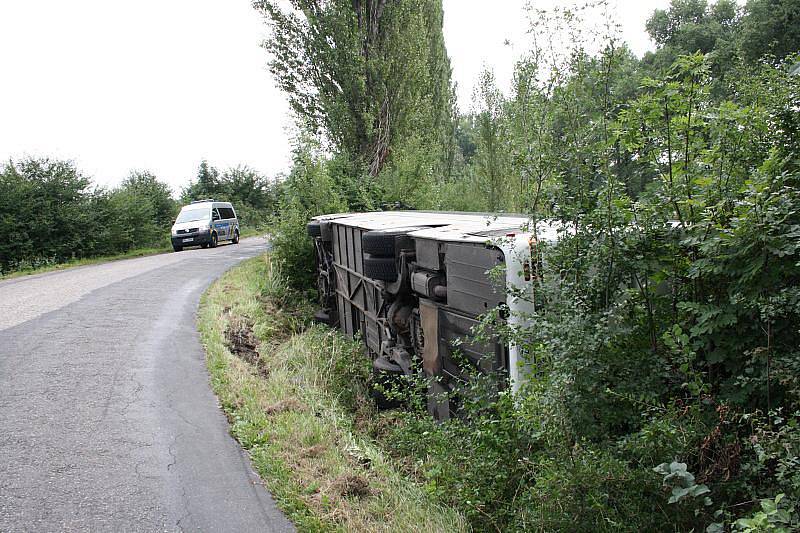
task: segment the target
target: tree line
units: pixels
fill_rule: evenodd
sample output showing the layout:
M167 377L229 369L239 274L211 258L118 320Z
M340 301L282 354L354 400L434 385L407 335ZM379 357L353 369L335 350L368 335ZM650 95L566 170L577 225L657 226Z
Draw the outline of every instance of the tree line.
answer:
M29 158L7 162L0 170L0 231L5 236L0 242L0 275L17 270L27 269L79 259L118 254L145 248L168 248L170 228L181 206L194 199L211 198L233 202L243 228L263 228L274 212L276 187L274 182L248 167L240 166L221 172L204 161L200 164L197 177L188 183L177 199L168 184L146 171L132 171L116 188L99 187L80 171L73 162L43 158Z
M717 1L673 0L667 9L654 11L645 26L657 47L639 59L622 41L604 2L547 11L529 10L531 43L515 68L511 87L499 88L490 69L481 74L469 112L457 109L442 35L442 3L435 0L291 1L292 10L267 0L254 2L271 26L271 67L296 110L300 129L293 166L278 198L275 250L298 286L308 286L314 259L303 226L312 214L403 206L420 208L524 212L535 222L556 219L570 228L556 245L536 247L543 258L535 292L537 310L531 328L510 330L499 316L485 317L492 329L523 348L537 372L519 396L488 394L466 404L462 418L437 425L415 412L397 414L380 440L442 502L462 510L477 530L654 530L759 531L800 529L800 351L800 112L800 3L788 0Z

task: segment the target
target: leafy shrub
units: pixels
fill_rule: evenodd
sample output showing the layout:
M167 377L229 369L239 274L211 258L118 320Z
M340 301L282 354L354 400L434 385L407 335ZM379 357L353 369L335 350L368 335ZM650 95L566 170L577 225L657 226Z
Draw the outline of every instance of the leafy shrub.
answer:
M311 213L300 206L296 200L291 200L281 209L281 215L272 223L270 240L276 260L280 262L289 276L293 287L300 289L307 289L315 286L313 275L315 253L312 240L307 233L306 225L311 217Z
M611 37L599 49L576 29L592 7L533 18L532 33L546 36L552 26L565 29L568 39L537 39L529 55L517 64L509 98L496 89L490 72L484 72L474 115L460 119L454 130L455 153L432 159L421 136L394 136L383 171L373 182L343 149L329 157L307 143L298 150L292 174L281 187L282 217L275 223L275 252L288 265L297 284L308 284L313 255L304 227L310 215L346 209L368 209L385 199L447 209L521 209L537 219L558 219L569 227L559 244L547 249L532 327L500 332L527 353L535 373L519 394L486 394L486 381L476 376L460 390L461 417L438 425L423 415L422 381L411 379L402 402L411 412L383 415L381 440L432 495L464 511L476 530L762 530L794 527L797 497L797 411L800 406L800 290L800 157L800 77L788 75L784 66L762 62L727 70L743 43L732 41L739 18L730 3L685 5L675 1L668 12L657 12L647 27L663 46L643 63ZM706 43L713 54L679 55L699 49L690 37L699 33L719 35ZM540 42L568 42L561 51L541 47ZM743 18L762 16L748 4Z
M545 257L542 283L537 286L538 309L530 327L501 331L505 340L520 346L536 371L518 396L502 392L493 402L462 400L474 393L476 380L461 388L461 418L436 425L419 414L396 415L384 441L437 498L462 510L477 530L675 530L792 528L796 518L792 503L798 501L798 381L800 302L800 198L798 194L797 139L763 136L773 123L779 131L791 131L795 119L784 112L800 89L797 80L777 76L763 83L775 88L767 104L712 102L704 57L681 57L664 79L646 81L643 93L619 116L612 141L637 161L650 160L661 176L636 199L608 172L584 211L563 210L574 230L553 247L542 247ZM747 148L731 152L731 141ZM488 325L496 325L496 316L487 316Z
M355 169L343 158L327 159L319 154L319 149L312 142L298 145L295 152L294 165L290 174L279 186L279 213L271 223L273 249L295 288L307 289L316 285L313 280L314 268L314 251L312 239L308 236L306 227L312 216L347 211L350 207L365 209L370 205L370 190L350 174Z
M0 272L128 251L135 248L168 246L169 242L169 230L176 208L168 186L146 172L134 172L115 189L108 191L92 186L91 180L81 174L71 161L29 158L17 162L9 161L0 172L0 229L6 237L0 243Z

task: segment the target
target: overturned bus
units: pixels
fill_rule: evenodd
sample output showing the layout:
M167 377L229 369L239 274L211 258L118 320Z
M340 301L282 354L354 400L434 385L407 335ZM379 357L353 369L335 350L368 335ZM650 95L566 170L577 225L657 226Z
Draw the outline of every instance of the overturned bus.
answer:
M534 309L534 288L539 265L537 243L556 240L558 227L541 222L533 233L528 217L466 213L402 211L325 215L312 218L306 229L315 242L319 294L322 309L316 314L318 320L340 328L346 335L362 338L376 374L391 377L423 372L428 376L427 410L437 419L448 419L456 410L451 392L466 379L465 362L470 371L500 376L499 387L509 386L516 391L524 377L524 358L516 345L506 343L497 336L473 336L473 330L481 316L492 310L510 326L522 326Z

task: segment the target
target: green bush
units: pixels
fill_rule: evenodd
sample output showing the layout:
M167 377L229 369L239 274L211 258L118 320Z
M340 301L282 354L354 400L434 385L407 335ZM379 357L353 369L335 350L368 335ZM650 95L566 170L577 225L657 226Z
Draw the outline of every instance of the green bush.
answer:
M641 531L790 529L796 522L800 460L798 447L800 296L800 203L797 137L783 133L797 131L797 115L784 112L797 103L800 83L770 66L760 81L770 94L763 101L713 102L706 61L702 56L681 57L664 79L646 80L641 94L620 115L609 141L634 161L649 160L660 176L635 199L608 169L580 211L572 204L556 210L574 227L556 246L540 246L545 259L542 282L536 286L539 309L528 328L497 330L531 357L537 373L516 397L503 392L491 402L474 400L480 376L460 387L461 417L437 425L419 411L396 416L382 441L441 501L459 508L477 530ZM486 316L486 326L497 326L497 316ZM566 182L557 197L568 194Z
M327 159L319 154L314 144L302 144L296 148L292 172L279 185L278 195L279 209L271 224L273 250L276 257L283 265L293 287L305 290L315 287L314 278L314 262L315 254L312 241L307 232L307 225L313 216L355 210L367 210L372 206L371 191L366 183L361 182L351 173L357 170L345 157Z
M292 286L298 289L306 290L316 286L314 278L314 270L315 252L312 239L308 235L306 226L310 219L311 213L301 208L294 200L282 206L281 215L272 223L270 240L274 256L288 276L291 281Z
M20 269L37 267L66 261L120 253L143 247L166 247L169 243L169 231L176 209L168 186L146 172L134 172L118 187L110 191L92 187L91 181L80 173L72 162L31 158L15 162L9 161L0 172L0 229L6 237L0 243L0 273Z
M182 193L181 202L185 204L195 200L210 198L220 201L228 201L233 204L243 230L256 229L260 230L266 228L278 208L276 195L277 191L277 186L263 175L246 166L237 166L221 172L204 160L199 165L197 177L186 186Z

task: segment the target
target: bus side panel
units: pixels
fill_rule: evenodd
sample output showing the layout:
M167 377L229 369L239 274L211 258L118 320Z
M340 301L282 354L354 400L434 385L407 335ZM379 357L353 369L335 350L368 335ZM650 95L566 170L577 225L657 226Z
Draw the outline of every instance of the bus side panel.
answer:
M493 282L488 272L504 262L503 252L495 248L488 248L484 246L457 244L450 243L447 247L447 252L445 257L447 282L448 306L471 315L480 315L504 302L503 285Z

